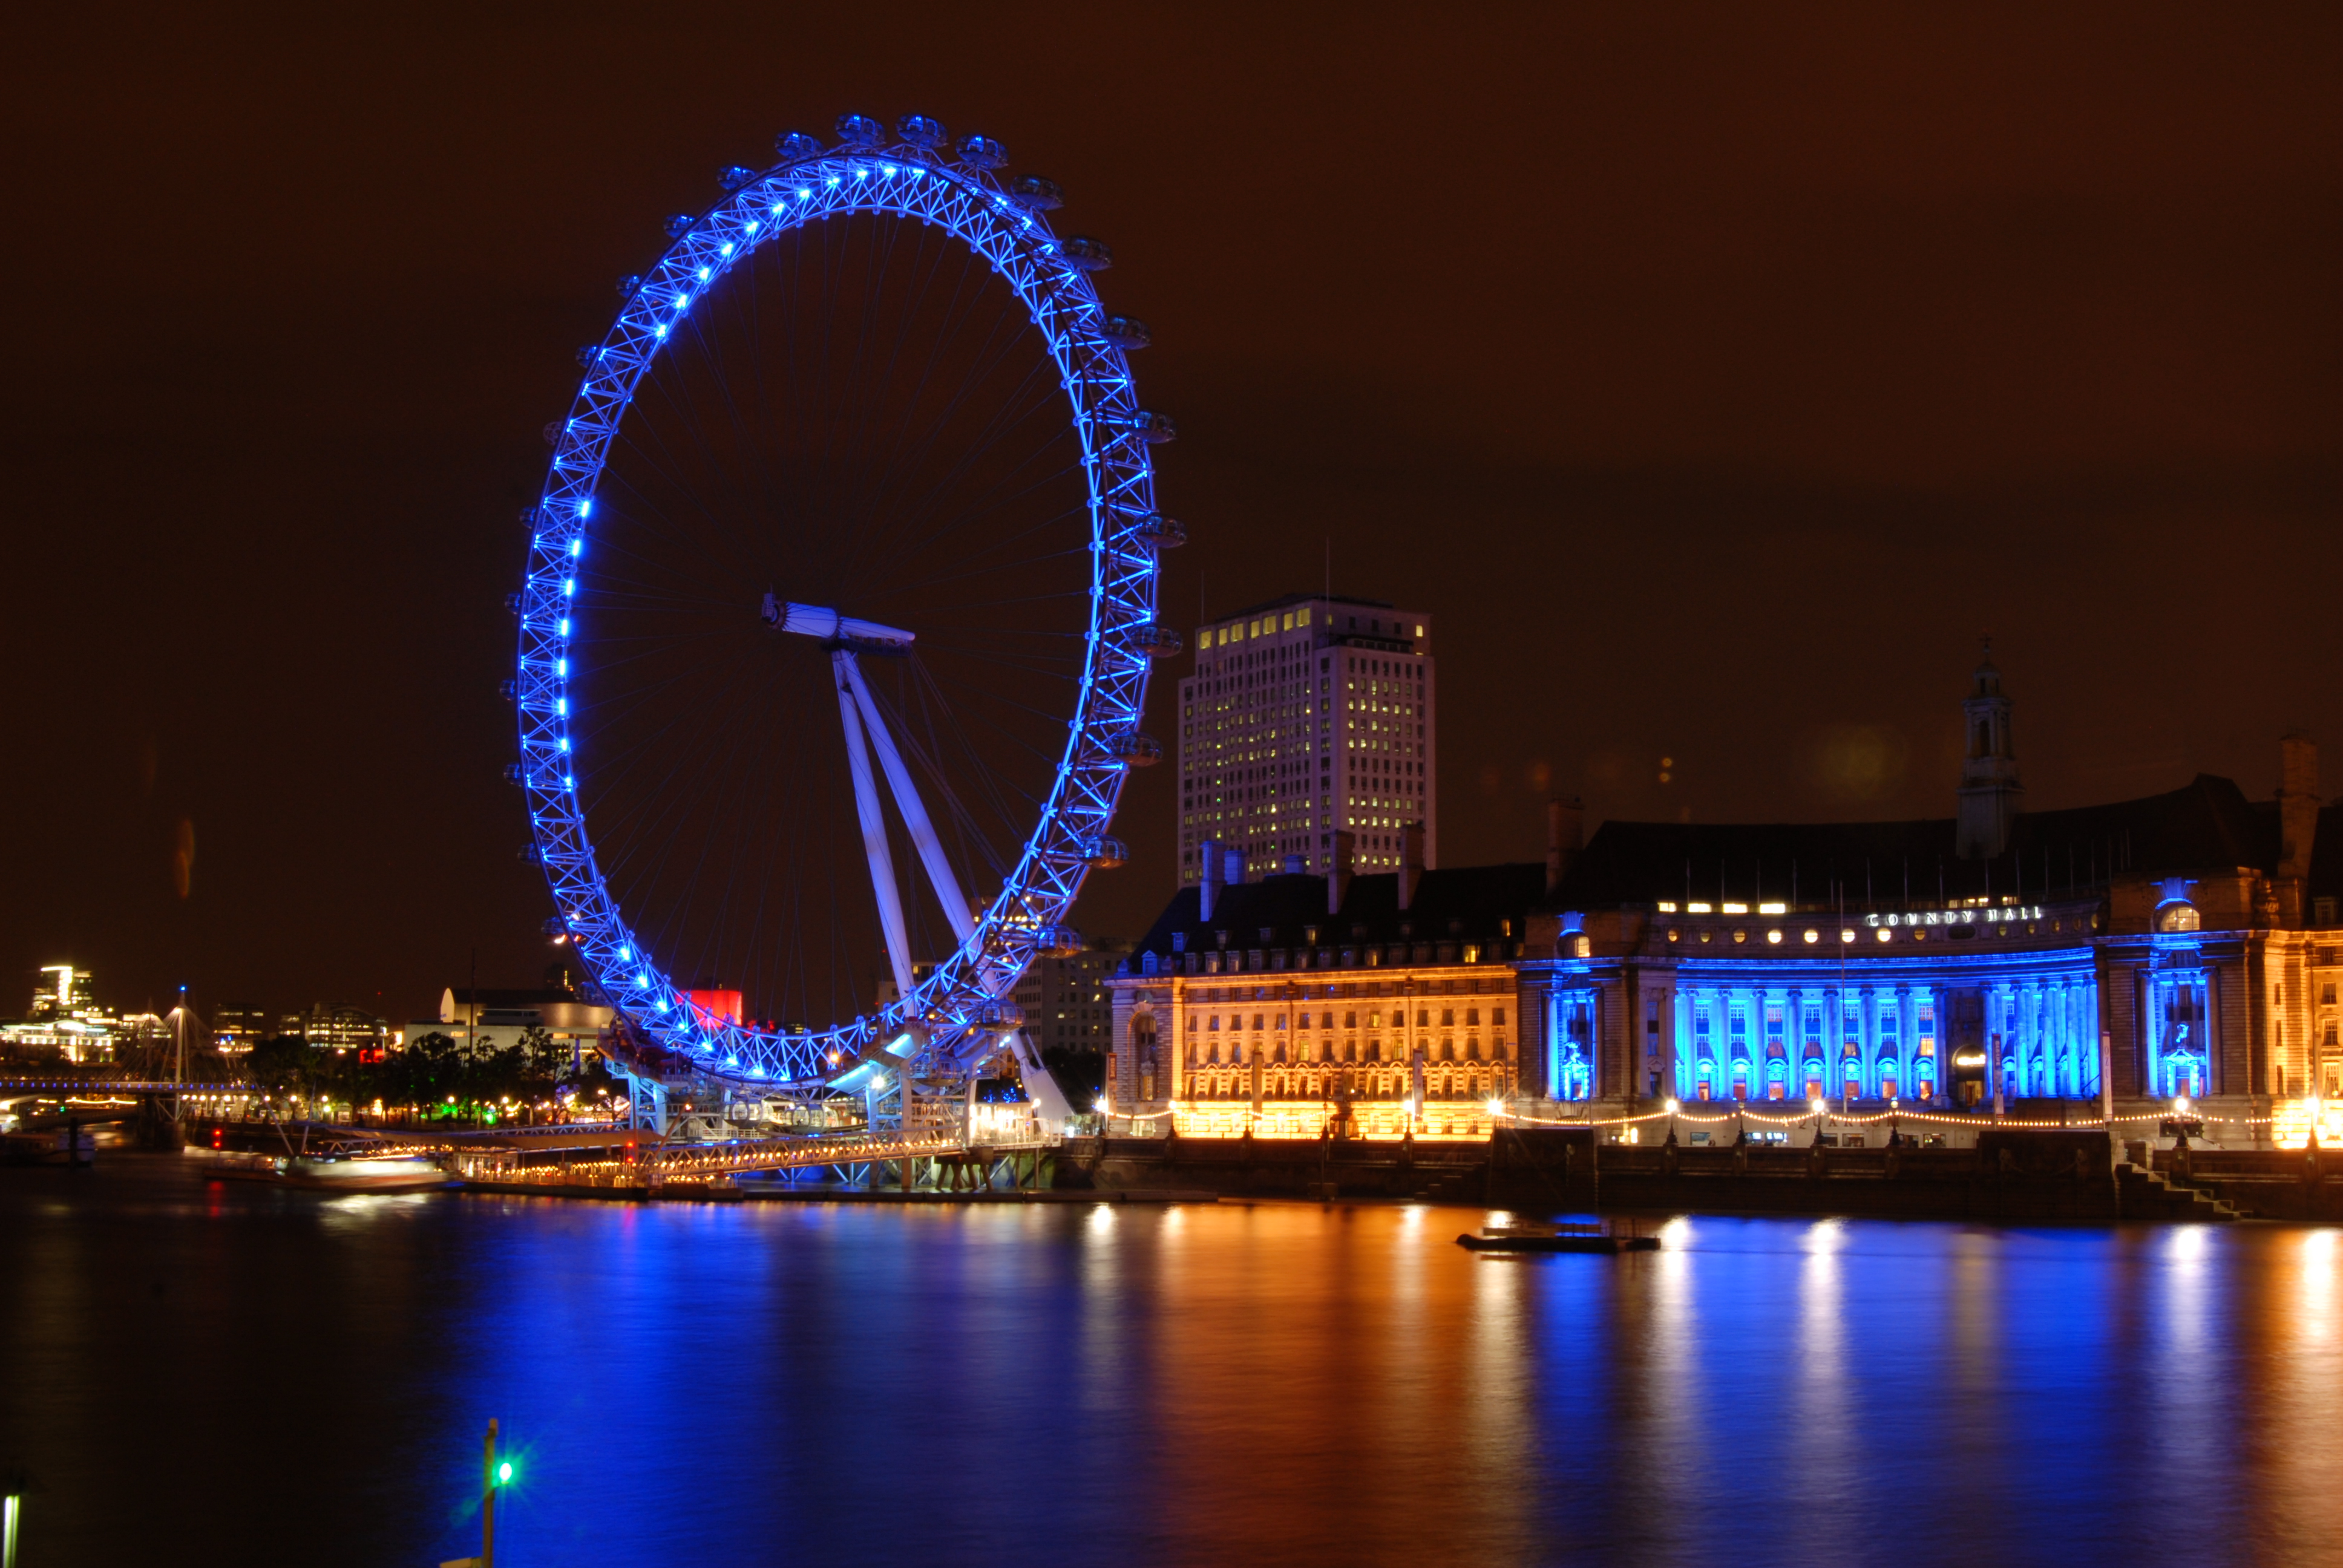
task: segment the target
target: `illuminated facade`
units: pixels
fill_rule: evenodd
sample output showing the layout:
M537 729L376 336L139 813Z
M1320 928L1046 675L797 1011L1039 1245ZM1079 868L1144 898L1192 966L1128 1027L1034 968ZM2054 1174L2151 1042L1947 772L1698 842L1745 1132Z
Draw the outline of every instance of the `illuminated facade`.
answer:
M1982 1104L1997 1082L2004 1099L2096 1100L2100 1093L2099 960L2093 939L2096 904L2071 900L1846 914L1835 906L1654 900L1652 910L1546 914L1532 925L1532 941L1557 956L1524 964L1523 999L1534 1013L1533 1092L1549 1100L1839 1101ZM2002 1053L1997 1080L1988 1056Z
M66 1061L80 1063L112 1060L119 1045L129 1040L148 1038L137 1020L123 1020L95 1002L92 972L70 963L42 967L25 1020L0 1026L0 1042L11 1048L37 1051L55 1050ZM150 1023L152 1015L140 1015Z
M1181 790L1180 862L1182 886L1225 878L1226 856L1237 855L1239 881L1292 869L1324 876L1333 863L1335 832L1353 833L1356 868L1366 872L1396 872L1408 825L1423 824L1423 864L1437 867L1436 685L1429 616L1376 601L1295 593L1200 628L1193 671L1181 682L1179 759Z
M1488 1101L1511 1097L1518 1088L1521 1012L1515 964L1526 920L1546 885L1544 868L1527 864L1427 871L1402 848L1403 869L1390 875L1344 875L1345 833L1339 834L1333 878L1291 872L1214 889L1183 889L1111 980L1114 1045L1107 1080L1113 1113L1150 1117L1188 1137L1315 1137L1329 1130L1361 1138L1484 1138L1493 1123Z
M1567 865L1528 930L1523 1091L1534 1102L1639 1108L1655 1101L1847 1101L1952 1107L2030 1102L2044 1114L2122 1111L2186 1097L2238 1127L2266 1127L2288 1100L2343 1091L2336 988L2343 980L2343 809L2320 809L2315 749L2299 737L2283 742L2277 798L2254 803L2232 781L2205 775L2168 795L2062 811L2020 812L2007 699L1988 663L1966 705L1971 743L1953 819L1750 827L1609 821Z

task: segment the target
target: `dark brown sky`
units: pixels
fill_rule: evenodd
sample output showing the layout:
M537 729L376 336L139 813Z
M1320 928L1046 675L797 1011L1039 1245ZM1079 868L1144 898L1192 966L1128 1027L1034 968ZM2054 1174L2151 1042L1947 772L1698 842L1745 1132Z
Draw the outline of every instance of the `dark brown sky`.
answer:
M2343 260L2343 15L2330 6L1963 8L1935 21L1881 7L956 7L934 12L587 5L243 11L56 9L6 52L8 358L0 1013L40 962L78 960L125 1006L191 980L201 997L366 1000L405 1019L480 951L484 980L528 979L544 956L503 703L524 503L616 278L656 256L663 215L707 205L720 165L767 161L775 131L914 108L1005 140L1018 167L1065 184L1069 226L1114 244L1108 299L1154 325L1141 385L1181 425L1161 495L1192 531L1165 588L1180 620L1315 581L1331 535L1339 589L1419 603L1442 617L1443 859L1453 864L1537 854L1543 781L1584 793L1591 814L1745 819L1947 813L1957 703L1981 628L1995 632L2034 805L2064 805L2167 788L2209 769L2266 794L2283 728L2318 732L2343 791L2337 281ZM1170 886L1169 769L1139 779L1123 819L1141 858L1085 900L1086 927L1135 930Z

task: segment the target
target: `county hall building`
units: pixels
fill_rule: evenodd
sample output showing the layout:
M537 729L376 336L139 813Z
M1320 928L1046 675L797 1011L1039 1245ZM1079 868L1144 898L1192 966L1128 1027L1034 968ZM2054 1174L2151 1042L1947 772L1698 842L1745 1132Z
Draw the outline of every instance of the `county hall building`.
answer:
M1116 974L1111 1092L1118 1109L1166 1114L1186 1134L1484 1136L1494 1099L1508 1116L1637 1113L1675 1101L2004 1109L2015 1114L2120 1115L2187 1098L2222 1140L2299 1141L2314 1108L2342 1098L2343 809L2320 807L2315 749L2301 737L2282 741L2275 797L2254 801L2234 781L2205 775L2166 795L2056 811L2025 811L2007 698L1990 662L1976 669L1965 708L1966 753L1950 818L1900 822L1729 826L1610 821L1582 847L1574 808L1553 808L1547 863L1426 871L1406 829L1393 875L1349 875L1343 843L1332 879L1291 869L1247 881L1242 857L1205 863Z

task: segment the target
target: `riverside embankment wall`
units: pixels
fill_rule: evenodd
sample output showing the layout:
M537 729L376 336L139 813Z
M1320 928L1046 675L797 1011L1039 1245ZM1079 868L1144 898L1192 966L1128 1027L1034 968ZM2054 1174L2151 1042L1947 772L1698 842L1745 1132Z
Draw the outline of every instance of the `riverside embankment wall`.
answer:
M1534 1210L1835 1214L2032 1222L2187 1217L2192 1208L2186 1192L2169 1192L2135 1170L2120 1173L2107 1135L2091 1130L1980 1131L1972 1148L1829 1149L1825 1148L1631 1146L1599 1142L1592 1128L1505 1131L1485 1144L1157 1138L1071 1140L1060 1153L1056 1179L1061 1187L1136 1190L1175 1187L1235 1196L1444 1199ZM2343 1172L2338 1172L2336 1199L2343 1201Z

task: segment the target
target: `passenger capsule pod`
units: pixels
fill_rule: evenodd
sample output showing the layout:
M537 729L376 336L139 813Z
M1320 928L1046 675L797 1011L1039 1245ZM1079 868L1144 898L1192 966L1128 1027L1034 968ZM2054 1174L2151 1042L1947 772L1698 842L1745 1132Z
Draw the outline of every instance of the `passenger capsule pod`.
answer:
M981 1003L970 1010L970 1020L980 1027L1006 1033L1022 1027L1024 1015L1021 1008L1012 1000L997 1000Z
M1044 211L1056 209L1063 204L1063 189L1053 180L1036 176L1023 176L1012 180L1008 186L1008 195L1012 203L1030 211Z
M567 924L559 916L548 918L542 924L543 933L548 937L558 937L567 934Z
M586 345L578 347L576 354L577 363L583 368L590 368L598 359L600 354L599 347L595 345Z
M1118 427L1151 445L1168 443L1177 439L1177 426L1170 416L1141 409L1119 422Z
M728 191L736 191L753 182L758 176L758 171L743 166L729 166L719 173L719 182L722 188Z
M517 762L507 765L503 771L507 781L517 786L524 783L526 779L526 770L522 764Z
M1184 644L1182 633L1175 628L1162 623L1143 623L1131 629L1131 646L1151 658L1160 659L1177 656Z
M549 447L558 446L564 427L563 421L557 420L547 424L542 430L542 435L546 444Z
M1061 256L1068 266L1078 270L1093 273L1107 269L1112 266L1112 253L1105 242L1089 236L1074 236L1064 240L1061 246Z
M1080 932L1071 926L1059 925L1042 927L1035 932L1034 950L1037 956L1063 959L1079 956L1085 950L1085 943Z
M508 702L517 702L518 695L518 682L508 679L499 684L499 694Z
M697 223L696 216L689 214L677 214L669 216L665 223L665 231L671 239L683 237Z
M972 134L960 140L957 149L959 161L967 166L988 170L1001 168L1009 161L1005 147L996 140L980 134Z
M1107 341L1126 351L1133 351L1148 347L1151 341L1151 334L1146 323L1136 318L1121 316L1109 317L1101 330Z
M518 592L507 595L506 601L507 609L517 617L521 613L523 606L523 596Z
M777 136L775 146L779 156L785 161L796 161L817 156L822 150L822 144L816 136L799 131L792 131Z
M1121 839L1107 836L1098 836L1085 841L1082 858L1090 867L1099 869L1119 869L1126 863L1129 858L1127 847Z
M642 283L641 275L627 275L619 279L617 286L619 293L623 296L630 297L638 292Z
M533 842L523 847L518 852L518 859L527 864L543 864L543 857L538 846Z
M1177 519L1160 513L1149 513L1138 518L1131 526L1134 538L1160 551L1182 547L1188 541L1184 525Z
M900 119L897 126L897 136L905 144L924 148L932 148L944 145L948 139L948 133L940 122L931 117L917 114L907 114Z
M835 124L836 134L842 142L850 146L867 148L883 146L887 137L886 128L881 122L869 116L849 113L840 116Z
M1150 737L1135 730L1107 738L1103 743L1106 753L1128 768L1141 768L1153 766L1161 759L1162 750L1161 743Z

